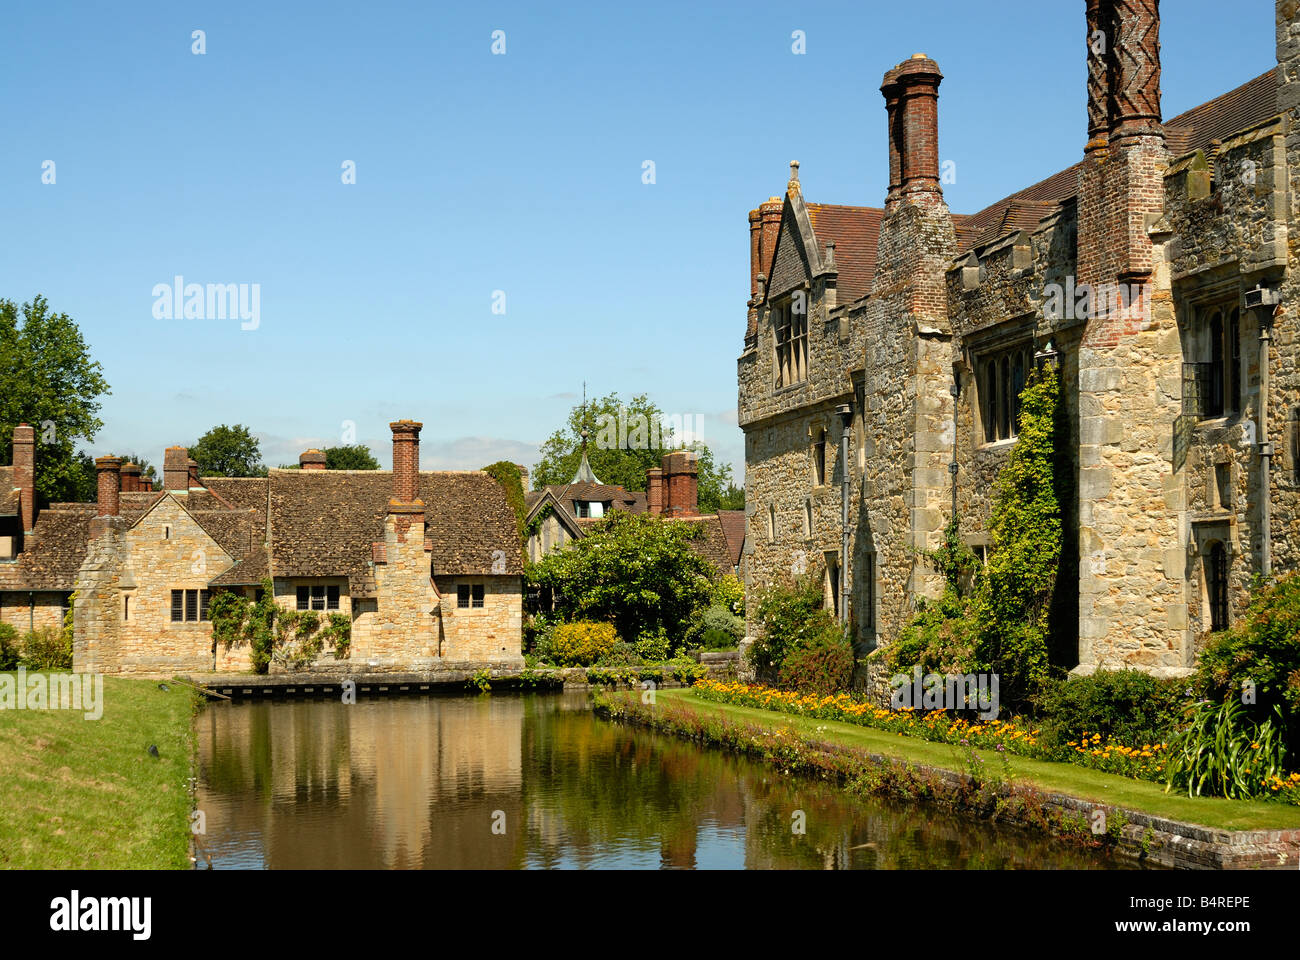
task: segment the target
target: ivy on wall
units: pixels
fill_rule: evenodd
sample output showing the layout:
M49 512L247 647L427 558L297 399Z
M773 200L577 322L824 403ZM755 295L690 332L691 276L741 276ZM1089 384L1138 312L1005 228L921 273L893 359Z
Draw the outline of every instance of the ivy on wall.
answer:
M326 648L332 648L335 659L346 659L350 654L351 617L343 613L330 613L323 619L318 612L286 609L275 603L271 580L263 580L261 599L251 600L231 591L220 591L213 596L209 608L214 644L223 643L228 651L233 646L248 644L254 673L265 674L273 661L291 670L301 669L316 660Z

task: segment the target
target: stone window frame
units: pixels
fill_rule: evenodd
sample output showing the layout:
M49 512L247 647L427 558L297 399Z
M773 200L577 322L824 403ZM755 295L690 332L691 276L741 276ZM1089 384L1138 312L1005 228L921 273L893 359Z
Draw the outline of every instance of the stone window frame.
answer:
M776 509L774 503L769 503L768 508L768 542L775 545L777 538L777 526Z
M840 556L838 550L823 550L823 602L824 608L829 610L838 621L839 616L840 582L839 568Z
M295 610L302 612L338 612L342 609L341 604L342 592L341 585L329 583L299 583L294 584ZM318 599L322 605L315 606Z
M797 289L777 299L769 310L773 339L773 386L776 391L807 382L809 378L808 329L808 291ZM804 307L802 313L795 311L793 307L796 293L800 294Z
M1241 280L1234 279L1208 285L1182 296L1179 314L1180 339L1184 360L1184 384L1183 413L1198 426L1205 424L1212 426L1238 419L1245 413L1247 379L1243 367L1248 361L1242 345L1242 333L1245 328ZM1195 394L1189 398L1186 394L1189 382L1194 383ZM1216 314L1220 322L1217 334L1214 329Z
M966 338L966 365L971 371L973 436L976 448L1012 443L1018 437L1019 419L1019 391L1012 396L1015 377L1015 362L1019 360L1021 367L1020 391L1033 371L1036 336L1036 321L1032 314L1009 319ZM996 409L990 409L990 403L996 404Z
M828 485L831 472L831 464L827 449L827 442L829 438L829 431L823 421L814 420L809 423L807 433L809 444L809 455L811 478L811 486L814 491L823 489Z
M211 622L208 613L212 592L206 585L196 586L192 584L174 585L168 586L169 612L166 621L169 627L191 627ZM181 594L181 618L175 616L176 610L177 594ZM190 617L190 594L194 594L194 617Z
M878 573L877 551L869 550L863 554L863 575L862 579L865 594L863 606L865 611L862 626L863 631L868 632L874 635L876 631L876 605L878 593L876 580Z
M1197 561L1196 568L1197 584L1201 614L1201 632L1205 634L1219 631L1214 627L1216 613L1224 614L1220 630L1232 627L1232 577L1234 566L1241 556L1234 536L1235 524L1229 521L1219 521L1211 523L1199 523L1194 526L1193 555ZM1214 572L1211 568L1218 547L1222 547L1222 587L1224 591L1221 597L1215 597L1214 592L1218 577L1211 578Z
M1295 405L1291 410L1288 422L1290 467L1291 481L1295 486L1300 486L1300 405Z
M805 537L810 540L814 534L814 516L813 501L811 497L806 497L803 502L804 510L804 517Z
M480 580L473 580L464 582L456 582L456 612L464 611L471 612L486 609L486 595L485 582ZM462 606L461 599L462 587L464 590L466 603ZM476 590L478 595L476 600L475 594Z

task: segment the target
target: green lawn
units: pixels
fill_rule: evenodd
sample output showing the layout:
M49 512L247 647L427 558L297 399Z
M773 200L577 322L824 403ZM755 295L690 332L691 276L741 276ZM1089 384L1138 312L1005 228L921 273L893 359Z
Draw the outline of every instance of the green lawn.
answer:
M1300 807L1277 803L1189 797L1175 793L1165 793L1163 785L1126 778L1070 764L1010 756L1009 763L1013 777L1044 790L1123 807L1174 820L1230 830L1279 829L1300 829ZM962 767L955 747L841 722L805 718L772 711L715 703L699 698L689 689L658 690L656 695L664 705L683 706L701 712L717 712L733 720L760 724L769 727L792 726L800 733L831 742L934 767L957 771ZM977 750L991 770L1001 769L995 750Z
M104 678L102 718L88 721L80 710L0 710L0 868L176 869L190 867L188 854L190 797L188 787L195 742L191 691L173 682L168 693L160 689L156 680ZM150 744L158 747L159 759L148 754Z

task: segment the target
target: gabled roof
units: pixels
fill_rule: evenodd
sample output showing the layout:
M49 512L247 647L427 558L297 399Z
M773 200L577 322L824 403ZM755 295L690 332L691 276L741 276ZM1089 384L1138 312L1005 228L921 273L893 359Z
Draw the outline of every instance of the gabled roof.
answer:
M745 510L720 510L718 513L731 557L732 566L739 566L743 550L745 535Z
M1222 139L1266 120L1278 113L1276 103L1277 83L1275 70L1271 69L1246 83L1164 122L1167 148L1176 157L1209 146L1213 139ZM985 244L1016 230L1035 230L1042 218L1076 195L1081 161L1056 174L1000 200L978 212L964 217L954 216L960 253Z
M67 592L73 591L76 576L85 557L90 522L98 512L95 504L53 504L38 514L34 528L24 542L24 550L13 563L0 564L0 590L21 590Z
M835 242L834 258L838 273L836 289L838 303L845 304L864 296L870 292L876 265L880 227L884 211L878 208L808 203L807 209L817 243L823 250L829 240Z
M310 471L272 470L264 482L269 488L270 565L274 577L346 576L357 583L369 577L373 543L383 541L385 518L392 489L391 471ZM431 541L434 576L493 575L494 564L504 561L504 575L521 575L523 570L516 520L502 487L485 472L421 472L418 493L425 506L426 536Z

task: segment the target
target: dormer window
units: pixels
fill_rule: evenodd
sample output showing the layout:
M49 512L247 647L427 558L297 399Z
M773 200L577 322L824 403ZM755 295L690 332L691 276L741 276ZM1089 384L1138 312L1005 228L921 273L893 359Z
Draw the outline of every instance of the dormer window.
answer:
M602 518L605 514L606 503L601 501L578 501L573 501L574 507L574 515L579 518Z
M803 291L797 291L797 297L786 299L773 308L773 320L775 336L775 357L776 375L775 384L777 388L805 381L808 375L808 349L807 298Z

